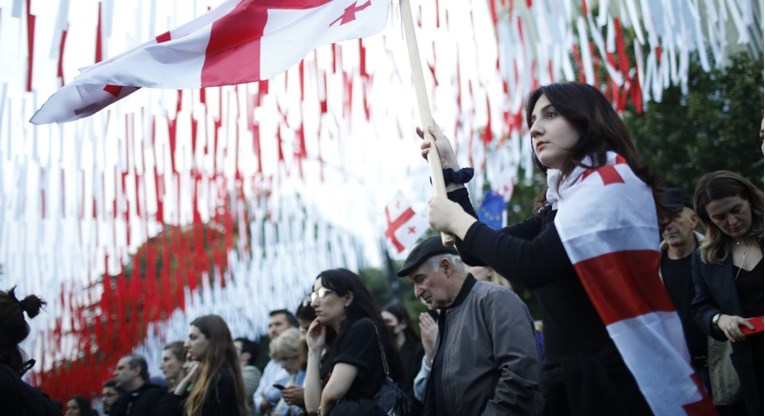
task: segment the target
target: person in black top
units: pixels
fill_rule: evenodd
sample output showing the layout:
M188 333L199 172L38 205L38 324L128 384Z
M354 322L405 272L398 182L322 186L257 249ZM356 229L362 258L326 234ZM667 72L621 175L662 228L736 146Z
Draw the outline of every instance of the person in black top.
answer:
M661 196L663 188L658 177L640 160L627 128L600 91L584 83L566 82L542 86L531 92L526 100L526 119L535 163L547 176L547 189L540 195L533 217L498 231L479 222L463 183L447 183L448 199L437 195L430 200L429 222L435 230L455 235L460 255L467 265L487 265L512 282L518 282L534 292L539 302L542 315L545 352L541 383L545 415L649 415L653 413L617 345L610 335L574 264L588 257L571 257L564 243L562 229L571 230L578 225L572 219L592 227L580 232L593 238L591 248L602 247L606 239L596 233L605 214L614 222L623 217L621 210L630 210L629 218L638 217L637 210L652 210L639 219L666 215ZM647 245L655 240L653 251L615 251L627 261L634 253L655 255L656 268L643 278L649 287L661 289L658 274L658 219L651 223L623 223L622 229L637 229L651 237L641 241ZM444 170L459 170L460 166L449 142L436 126L429 126L429 133L433 135ZM680 352L672 350L673 369L660 368L657 360L641 362L642 367L676 380L688 381ZM614 199L608 198L609 193L617 193L621 189L634 189L647 196L640 206L626 206L621 202L630 196L623 191ZM619 268L600 267L592 262L592 268L581 271L598 283ZM684 393L684 403L701 403L706 407L712 403L692 384ZM619 297L607 296L599 307L618 307L636 292L625 293L615 292ZM592 201L589 184L596 183L586 178L598 180L601 198ZM571 200L595 209L582 212L572 206ZM421 148L424 157L431 150L429 141L423 141ZM626 239L612 237L611 248ZM565 234L569 242L573 234ZM607 188L612 182L620 185Z
M383 320L391 332L401 357L404 374L400 384L402 389L415 401L413 390L413 381L420 367L424 351L421 340L413 328L411 322L409 315L405 307L399 302L391 302L383 308L382 315Z
M186 376L176 384L172 393L167 395L160 404L161 414L171 416L216 416L220 415L235 416L246 416L248 412L247 403L239 359L230 331L225 321L219 315L204 315L192 321L189 328L188 339L185 344L187 354Z
M737 174L729 171L716 171L705 175L699 179L694 197L695 208L702 223L707 227L705 240L693 256L693 279L695 287L695 296L692 303L693 312L697 323L707 334L719 340L730 340L733 349L732 362L738 374L745 403L749 415L763 415L763 331L747 335L743 332L754 330L754 325L747 319L755 317L762 323L763 309L763 193L749 181Z
M310 414L328 415L342 398L342 404L332 414L338 416L362 415L367 416L379 415L383 412L372 399L383 385L386 376L378 343L378 335L386 356L392 379L398 381L402 373L399 355L381 317L381 312L358 275L346 269L332 269L321 272L315 281L311 299L317 318L310 326L306 335L308 355L305 384L305 409ZM322 358L322 351L326 345L327 350Z
M30 334L30 328L24 316L24 312L31 319L37 316L41 308L46 302L37 296L31 294L20 300L16 298L15 287L6 292L0 290L0 406L3 414L29 416L61 415L60 409L56 407L40 389L31 387L21 379L22 375L34 365L34 360L25 361L26 357L19 345Z
M164 388L150 382L147 362L143 356L135 354L120 358L113 374L119 389L123 392L112 407L112 415L119 416L147 416L159 415L156 405L167 392Z

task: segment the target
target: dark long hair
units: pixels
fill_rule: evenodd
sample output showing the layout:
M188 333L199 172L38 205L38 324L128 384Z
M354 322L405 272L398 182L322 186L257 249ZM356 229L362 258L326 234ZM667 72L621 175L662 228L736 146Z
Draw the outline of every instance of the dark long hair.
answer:
M190 416L201 415L205 402L209 399L208 394L213 390L209 387L216 382L219 373L223 370L229 371L234 379L235 395L240 416L244 416L248 414L243 380L238 355L232 339L230 331L225 321L219 315L204 315L191 322L208 340L208 346L200 361L200 369L198 378L194 384L185 405L185 415Z
M24 313L31 319L37 316L42 306L46 304L44 300L34 295L27 296L21 300L16 299L15 286L7 292L0 291L0 364L4 364L20 374L24 372L24 363L27 357L19 345L30 334L30 328L25 318Z
M397 381L403 373L399 355L389 331L381 318L381 313L372 296L358 275L346 269L329 269L320 273L317 279L321 279L322 286L331 290L340 297L353 292L353 301L346 308L346 317L341 324L339 335L330 326L326 328L326 337L328 348L327 352L322 359L322 375L331 370L331 365L338 350L349 328L358 320L364 318L370 319L378 329L391 372L391 377Z
M566 161L562 169L561 180L569 176L574 169L579 166L587 168L603 166L607 161L607 151L613 151L625 158L627 163L635 174L652 189L657 211L659 218L675 213L665 208L663 202L664 187L661 178L653 172L649 165L641 161L628 129L622 120L600 91L588 84L576 82L562 82L541 86L529 94L526 101L526 117L528 129L532 127L531 117L536 103L543 94L548 99L558 113L571 123L579 133L579 140L571 150L571 155ZM545 174L547 170L532 151L534 162ZM536 201L540 207L547 202L544 191ZM582 160L589 157L593 166L583 165Z
M401 323L402 321L405 325L404 332L406 341L412 342L413 341L417 343L421 342L418 335L414 329L408 312L404 306L399 302L395 301L386 305L383 309L393 315Z
M79 408L80 414L82 416L89 416L96 415L91 406L89 399L83 396L74 396L69 400L74 400L77 404Z
M752 218L752 224L745 238L759 244L762 248L763 238L763 193L747 179L733 172L721 170L705 174L699 180L695 191L694 200L695 209L702 223L706 228L706 239L700 244L700 251L703 262L714 264L720 264L726 259L730 249L731 239L711 221L706 207L709 203L722 198L737 196L749 202Z

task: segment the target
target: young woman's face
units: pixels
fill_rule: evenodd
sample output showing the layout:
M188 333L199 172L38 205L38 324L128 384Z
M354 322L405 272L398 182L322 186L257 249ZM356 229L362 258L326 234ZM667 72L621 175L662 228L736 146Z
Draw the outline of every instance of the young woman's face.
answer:
M714 200L708 203L705 208L712 223L720 229L726 235L734 239L739 239L746 236L752 225L752 213L749 201L739 196L732 196Z
M209 341L205 335L200 331L198 327L191 325L189 331L188 339L185 344L189 356L197 361L201 360L209 345Z
M318 320L325 325L335 326L344 320L346 316L345 307L346 303L350 304L350 300L345 296L339 296L333 291L323 287L321 279L315 279L314 290L311 296L312 304Z
M537 158L543 166L555 169L561 169L565 164L571 150L579 139L579 134L572 124L557 112L545 95L541 95L535 104L532 112L531 121L532 125L530 130L533 149Z
M383 320L385 324L391 331L393 335L397 335L402 332L405 328L405 324L399 321L396 316L391 313L387 311L382 311L381 315Z
M182 371L182 367L183 363L178 360L171 350L165 349L162 353L162 361L160 365L160 369L167 380L178 380L179 377Z
M76 401L72 399L67 402L66 407L66 412L64 416L79 416L81 415L80 411L80 407Z

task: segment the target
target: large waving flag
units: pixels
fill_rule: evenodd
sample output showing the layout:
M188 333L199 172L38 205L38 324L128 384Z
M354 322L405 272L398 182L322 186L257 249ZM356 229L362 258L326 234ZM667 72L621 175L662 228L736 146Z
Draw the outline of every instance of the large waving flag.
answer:
M87 68L71 82L49 98L30 120L34 124L71 121L91 115L142 87L178 89L231 85L268 79L290 68L316 47L329 43L372 35L382 30L386 24L390 0L228 0L213 10L176 29L165 33L125 53Z
M691 367L680 321L668 296L659 279L658 224L651 189L636 176L622 158L614 153L609 153L609 163L602 167L580 171L571 175L572 182L561 185L555 222L567 253L571 260L583 285L654 413L658 415L715 415L716 411L698 378ZM600 201L611 201L607 205Z

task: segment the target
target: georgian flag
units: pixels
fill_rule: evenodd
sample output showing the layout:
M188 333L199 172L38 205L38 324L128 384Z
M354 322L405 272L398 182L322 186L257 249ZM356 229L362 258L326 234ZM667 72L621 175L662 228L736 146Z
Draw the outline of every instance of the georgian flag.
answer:
M89 116L143 87L178 89L231 85L268 79L288 69L317 47L325 44L372 35L382 30L387 20L389 0L228 0L213 10L183 25L116 57L88 67L71 82L50 97L29 121L35 124L70 121Z
M410 203L399 190L393 200L387 204L384 210L386 228L385 235L387 244L392 258L398 259L402 259L407 248L413 246L417 241L430 227L427 219L425 216L414 211Z
M715 415L716 411L703 386L691 366L680 321L658 275L660 257L658 224L652 190L635 175L622 157L610 152L606 166L590 169L581 168L570 175L572 179L563 183L556 195L558 212L555 224L567 253L572 262L583 285L652 410L656 415Z

